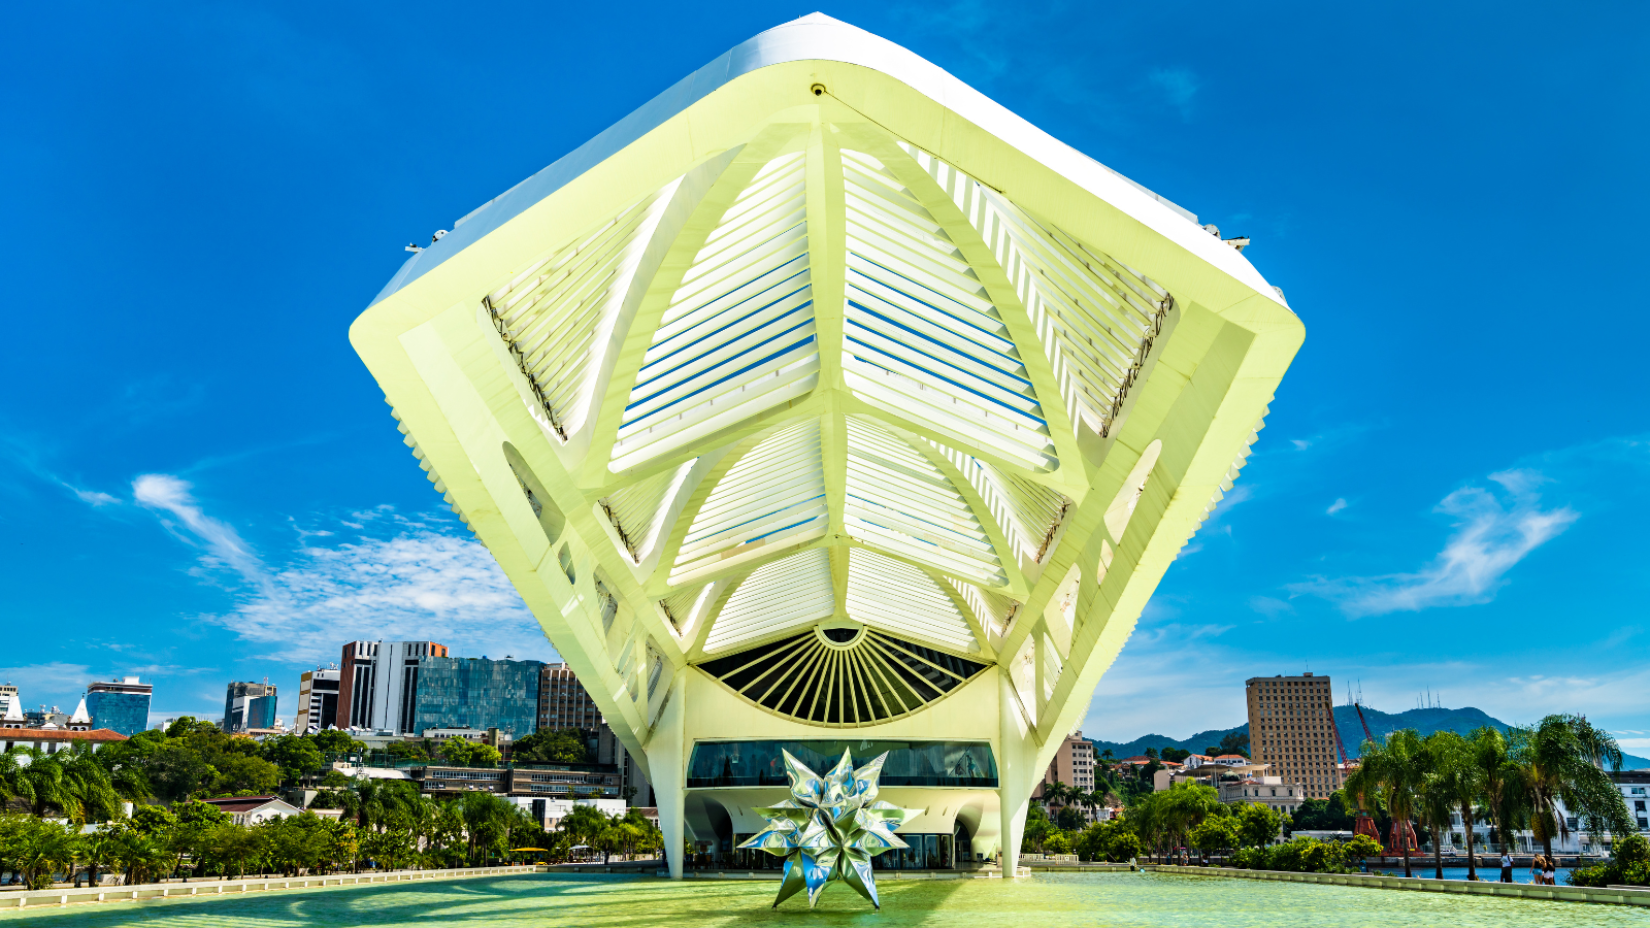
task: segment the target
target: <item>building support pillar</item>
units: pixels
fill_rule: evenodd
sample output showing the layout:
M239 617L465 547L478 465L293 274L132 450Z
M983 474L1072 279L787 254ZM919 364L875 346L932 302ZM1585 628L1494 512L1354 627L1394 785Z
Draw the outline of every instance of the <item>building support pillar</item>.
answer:
M998 764L999 770L1000 857L1004 878L1016 878L1018 871L1018 859L1034 780L1030 773L1035 757L1034 732L1022 713L1008 668L999 668L1000 731Z
M685 720L686 687L689 673L674 674L665 704L645 748L658 812L661 832L670 878L681 879L683 875L685 847L685 774L686 763Z

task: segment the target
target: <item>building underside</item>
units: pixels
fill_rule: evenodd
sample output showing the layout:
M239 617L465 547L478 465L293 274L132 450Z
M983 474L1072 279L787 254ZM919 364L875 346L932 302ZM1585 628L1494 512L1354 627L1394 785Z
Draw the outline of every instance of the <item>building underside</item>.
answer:
M724 55L569 155L477 210L412 258L350 331L430 481L494 556L655 786L673 874L680 874L684 840L719 849L760 828L753 809L785 795L781 747L811 762L848 747L859 762L888 749L882 798L920 812L902 832L954 837L959 856L1015 855L1032 788L1087 704L1166 568L1236 478L1304 328L1248 261L1182 210L1051 138L908 51L819 14L768 31Z

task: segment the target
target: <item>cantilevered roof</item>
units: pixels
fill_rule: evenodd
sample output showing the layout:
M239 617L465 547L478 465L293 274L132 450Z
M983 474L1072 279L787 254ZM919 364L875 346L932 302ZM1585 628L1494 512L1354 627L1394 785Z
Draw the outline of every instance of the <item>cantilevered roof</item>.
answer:
M995 663L1005 665L1033 723L1109 661L1127 628L1101 635L1114 612L1131 622L1169 560L1235 478L1303 329L1251 263L1177 207L1046 135L930 63L883 39L817 14L768 31L725 54L570 154L470 214L404 266L351 330L431 481L499 559L552 638L609 713L643 731L657 710L661 681L693 664L763 708L813 725L871 725L919 711Z

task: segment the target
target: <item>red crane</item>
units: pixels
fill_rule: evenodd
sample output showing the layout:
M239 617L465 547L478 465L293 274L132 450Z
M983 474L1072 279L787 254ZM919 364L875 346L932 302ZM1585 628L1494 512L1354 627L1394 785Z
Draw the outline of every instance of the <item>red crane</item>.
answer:
M1394 819L1390 831L1390 835L1384 851L1385 856L1407 856L1406 851L1412 852L1418 849L1418 842L1411 823L1407 821L1400 822ZM1360 795L1359 812L1355 820L1355 834L1366 834L1377 841L1380 840L1379 832L1372 819L1364 809L1363 797ZM1354 700L1353 705L1356 711L1368 743L1374 743L1375 740L1362 709L1361 700Z

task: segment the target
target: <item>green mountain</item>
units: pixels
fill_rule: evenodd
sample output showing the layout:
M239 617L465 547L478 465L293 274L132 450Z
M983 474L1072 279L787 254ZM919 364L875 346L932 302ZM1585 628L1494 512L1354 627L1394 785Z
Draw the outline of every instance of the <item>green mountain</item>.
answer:
M1397 713L1388 713L1365 706L1362 711L1370 733L1377 742L1383 741L1390 732L1413 727L1423 736L1439 730L1450 730L1464 735L1485 724L1504 731L1510 726L1476 708L1416 708ZM1095 751L1111 750L1115 758L1142 755L1148 747L1161 751L1167 746L1200 754L1230 734L1247 735L1247 724L1241 724L1232 728L1199 732L1186 739L1176 739L1163 735L1149 734L1124 743L1094 739ZM1355 706L1338 704L1333 711L1339 736L1349 758L1358 758L1365 735ZM1650 769L1650 759L1629 755L1624 758L1624 769Z

